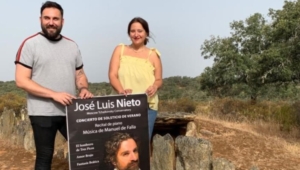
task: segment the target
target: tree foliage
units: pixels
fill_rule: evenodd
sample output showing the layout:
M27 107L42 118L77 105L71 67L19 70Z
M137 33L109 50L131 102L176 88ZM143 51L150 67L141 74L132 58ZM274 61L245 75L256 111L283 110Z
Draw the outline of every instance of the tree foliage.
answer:
M5 81L0 81L0 96L3 95L7 94L8 93L14 93L20 96L21 96L25 97L26 93L26 92L20 89L16 86L15 81L9 81L3 82Z
M207 95L206 92L201 90L200 87L200 81L199 77L191 78L192 77L182 76L172 76L174 77L169 77L164 79L162 88L160 89L158 93L160 100L171 100L185 98L193 100L203 100L207 99Z
M209 91L210 94L217 96L233 96L243 94L254 97L263 94L266 88L271 87L276 87L285 88L291 85L295 86L299 82L300 76L300 67L299 63L300 57L300 41L299 37L300 31L300 1L286 1L282 9L278 10L270 9L268 14L270 21L267 21L262 14L256 13L247 18L243 21L234 21L229 25L232 31L230 36L222 38L217 36L212 36L209 40L205 40L201 47L202 54L205 59L214 58L214 63L212 67L207 67L201 75L200 79L201 89Z

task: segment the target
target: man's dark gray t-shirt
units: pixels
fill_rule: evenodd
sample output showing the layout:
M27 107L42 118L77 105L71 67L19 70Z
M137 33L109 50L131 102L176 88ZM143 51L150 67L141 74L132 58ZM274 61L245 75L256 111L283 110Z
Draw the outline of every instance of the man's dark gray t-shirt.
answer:
M65 92L76 96L76 89L75 76L76 70L81 69L83 66L82 58L78 47L76 43L66 37L62 37L56 41L52 41L48 39L42 34L38 33L26 39L22 44L19 49L17 54L15 63L20 64L32 70L31 79L35 82L44 87L52 90L58 92ZM65 116L65 107L52 99L39 97L28 93L27 98L27 102L28 114L31 116Z

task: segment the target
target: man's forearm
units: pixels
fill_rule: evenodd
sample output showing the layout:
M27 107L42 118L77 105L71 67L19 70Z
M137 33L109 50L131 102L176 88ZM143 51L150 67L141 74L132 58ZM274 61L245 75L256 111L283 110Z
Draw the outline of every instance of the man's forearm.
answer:
M86 76L83 70L84 69L79 69L81 70L77 70L76 73L76 84L77 88L79 91L79 93L82 89L86 88L84 89L88 89L88 81Z
M22 80L16 80L16 86L24 90L33 95L46 98L52 98L52 97L55 92L38 84L30 79L26 79Z
M83 89L88 89L88 81L85 75L81 75L83 76L77 77L76 84L78 90L81 91Z

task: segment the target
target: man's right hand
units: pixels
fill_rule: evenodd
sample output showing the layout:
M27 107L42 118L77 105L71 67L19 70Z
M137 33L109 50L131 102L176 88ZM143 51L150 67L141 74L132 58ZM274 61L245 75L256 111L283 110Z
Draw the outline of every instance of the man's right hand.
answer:
M70 94L63 92L54 92L52 96L52 99L57 102L65 106L72 104L72 99L76 99L76 97Z

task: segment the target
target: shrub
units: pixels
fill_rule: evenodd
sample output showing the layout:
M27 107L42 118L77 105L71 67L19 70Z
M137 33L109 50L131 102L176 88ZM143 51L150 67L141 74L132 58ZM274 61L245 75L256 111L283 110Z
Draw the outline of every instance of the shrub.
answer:
M194 101L190 99L186 98L180 98L182 99L172 100L163 100L159 102L159 111L162 112L167 112L171 113L178 112L182 112L191 113L195 111L197 106L197 103Z
M176 102L177 111L185 112L190 113L194 112L196 110L196 106L197 106L196 102L190 99L186 98L180 98L182 99L178 99Z
M300 101L296 101L298 102L294 102L292 105L293 111L295 115L296 119L296 122L299 127L300 125Z
M293 103L282 101L273 102L269 101L262 101L255 103L257 104L252 104L251 101L242 100L230 98L223 98L221 99L216 99L211 102L210 107L211 114L212 114L220 118L225 120L238 121L246 121L244 120L251 121L262 120L266 122L274 122L280 124L281 130L286 131L290 131L294 127L300 125L300 102Z
M20 113L21 109L26 105L26 99L23 97L14 93L8 93L1 96L0 97L0 113L2 113L4 109L4 108L9 109L11 109L17 113Z
M284 104L286 105L282 105L280 109L276 110L274 113L274 117L276 122L280 123L281 127L281 130L288 131L290 131L297 123L297 116L295 111L291 104L290 105Z

